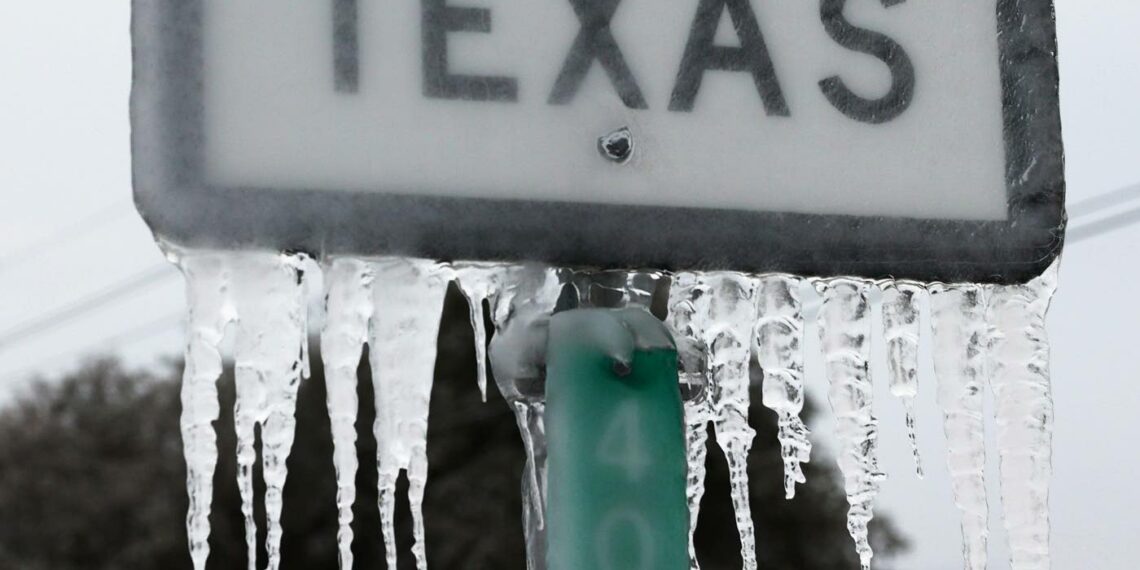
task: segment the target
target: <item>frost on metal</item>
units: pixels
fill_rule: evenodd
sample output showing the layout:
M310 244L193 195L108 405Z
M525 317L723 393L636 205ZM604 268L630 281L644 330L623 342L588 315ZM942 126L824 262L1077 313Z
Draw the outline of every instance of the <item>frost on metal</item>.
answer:
M479 389L485 393L487 360L495 372L496 385L517 418L527 460L521 479L528 563L532 570L545 568L545 499L546 477L545 395L541 357L547 318L564 298L583 306L650 306L663 273L620 270L592 272L512 264L438 262L424 259L335 257L323 260L326 319L321 333L337 483L338 551L341 568L351 568L356 471L357 367L367 345L375 386L379 507L389 566L396 565L394 514L396 479L403 470L408 476L417 569L426 570L422 502L427 474L427 425L441 310L446 289L453 279L469 301L476 342ZM994 394L1004 518L1014 568L1041 570L1049 568L1048 482L1051 472L1052 409L1044 319L1058 276L1056 265L1029 284L1008 286L881 281L883 329L891 391L907 409L907 428L919 469L913 400L918 392L921 298L929 292L935 370L955 502L961 511L965 568L985 569L988 529L982 401L987 384ZM238 476L252 569L257 549L252 487L256 429L260 427L266 485L266 546L271 570L280 565L282 491L294 432L297 389L307 372L306 268L314 266L301 254L172 252L186 278L188 304L182 428L187 466L189 548L195 570L204 570L209 553L210 503L218 450L212 424L219 416L216 382L223 368L222 339L232 332L237 385ZM751 275L728 272L688 272L670 276L667 323L678 345L680 389L685 397L690 531L694 531L704 490L707 429L711 423L729 464L731 496L742 545L743 568L756 568L757 553L750 504L747 462L755 433L749 425L749 365L754 352L763 374L763 404L777 413L786 496L792 497L812 449L801 415L804 399L803 308L798 293L803 279L785 275ZM850 506L848 525L863 567L869 569L872 556L868 533L874 497L884 478L876 459L878 427L873 408L869 359L872 340L870 281L850 278L812 279L823 300L817 323L839 443L837 454ZM488 354L484 324L487 309L495 334ZM699 568L690 536L690 565Z

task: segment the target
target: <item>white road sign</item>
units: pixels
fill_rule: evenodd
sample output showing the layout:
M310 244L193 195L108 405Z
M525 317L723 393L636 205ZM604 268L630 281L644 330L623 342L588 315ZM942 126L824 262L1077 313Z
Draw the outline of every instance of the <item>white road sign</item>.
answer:
M300 249L321 253L395 253L455 259L532 259L579 265L652 266L1019 282L1041 271L1060 249L1063 193L1051 0L548 0L540 3L505 0L135 0L136 77L133 106L136 195L143 214L162 237L190 245Z

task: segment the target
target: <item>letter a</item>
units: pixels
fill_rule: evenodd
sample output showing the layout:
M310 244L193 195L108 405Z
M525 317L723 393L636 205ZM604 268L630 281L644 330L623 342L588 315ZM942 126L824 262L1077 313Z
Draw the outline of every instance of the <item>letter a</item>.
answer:
M767 114L771 116L786 116L790 114L772 62L755 16L748 0L700 0L672 94L669 110L691 112L705 72L710 69L729 71L747 71L751 73ZM726 47L713 44L720 18L726 7L741 42L741 47Z

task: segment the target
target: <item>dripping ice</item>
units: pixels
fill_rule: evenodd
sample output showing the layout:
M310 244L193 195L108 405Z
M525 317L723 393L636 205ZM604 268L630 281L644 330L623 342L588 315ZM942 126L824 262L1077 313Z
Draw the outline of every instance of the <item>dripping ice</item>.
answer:
M338 549L341 568L352 568L352 507L355 497L354 479L358 460L355 456L355 437L357 370L363 346L367 343L372 372L376 418L373 429L377 445L378 501L387 566L396 567L395 519L396 485L400 472L406 473L413 524L413 554L418 569L427 569L422 507L427 478L427 430L440 315L452 270L445 265L426 260L394 258L361 260L336 258L326 266L326 323L322 334L328 389L328 405L334 440L334 463L337 475Z
M985 484L985 453L983 405L986 376L985 356L990 335L986 322L987 287L975 285L935 285L930 286L934 344L934 366L938 382L938 403L942 410L947 450L947 461L955 504L961 512L964 563L968 570L983 570L987 565L988 524L988 507Z
M369 334L369 345L376 410L374 433L377 443L377 461L380 516L388 567L396 568L397 554L395 531L396 482L401 470L405 471L408 479L408 499L412 512L414 542L412 548L418 570L427 570L424 542L423 500L427 477L427 428L440 318L447 286L450 280L450 269L433 261L404 259L387 259L375 262L372 299L374 309Z
M326 319L321 332L337 482L338 552L341 568L352 568L357 388L356 370L366 345L374 368L379 508L389 565L395 564L394 525L395 482L401 471L408 475L416 567L426 569L422 508L427 469L426 437L440 313L446 288L453 279L469 302L476 342L477 389L487 393L485 307L498 338L508 328L534 322L526 316L550 314L567 284L572 284L582 305L608 297L614 304L648 306L662 273L630 271L591 273L513 264L454 263L402 258L323 259ZM902 402L917 469L921 472L913 406L918 388L921 301L928 292L938 401L942 409L954 499L961 512L965 567L984 568L988 531L982 397L987 385L994 393L1004 521L1015 568L1048 569L1048 480L1050 475L1052 411L1044 319L1056 281L1056 266L1030 284L1010 286L879 281L890 392ZM218 450L211 423L219 416L216 382L222 371L222 338L234 334L238 398L234 411L238 435L239 478L251 565L256 551L252 485L255 427L261 428L266 484L267 541L270 569L279 566L281 494L286 478L285 461L292 446L297 388L307 370L304 256L254 253L176 252L173 256L187 278L188 315L182 422L190 505L186 523L194 569L204 569L208 554L210 500ZM745 568L756 568L756 539L751 516L747 462L755 434L747 422L750 407L748 367L754 353L763 375L763 404L776 412L786 495L793 497L812 449L801 415L804 399L803 312L798 293L802 279L785 275L751 275L729 272L696 272L671 275L667 320L678 341L688 436L690 509L694 528L704 488L705 444L710 423L729 462L732 499ZM863 568L869 568L872 556L867 533L874 496L884 478L876 458L877 427L871 397L869 280L835 278L812 281L824 299L817 323L836 419L838 457L850 502L849 525ZM545 464L544 402L537 371L520 361L504 367L493 361L498 387L517 418L528 461L522 479L529 568L544 568ZM691 567L699 567L690 543Z
M795 497L795 485L806 481L801 465L810 461L811 447L808 429L800 417L804 402L804 365L802 348L804 326L799 291L801 280L790 276L772 276L763 279L760 284L755 340L758 361L763 371L763 404L778 414L778 435L784 467L784 483L786 499Z
M1020 570L1047 570L1051 567L1049 543L1049 482L1052 472L1053 407L1049 369L1049 345L1044 322L1056 286L1060 260L1039 276L1024 285L933 284L929 286L935 346L935 370L939 384L938 397L943 413L948 452L947 460L956 504L962 512L963 551L966 569L985 569L988 534L988 501L986 495L983 393L987 384L993 392L1003 522L1009 542L1011 567Z
M181 428L187 472L189 504L187 519L189 549L195 570L204 570L209 553L210 511L213 495L213 480L217 459L217 445L213 425L220 413L216 383L223 370L223 359L220 348L227 326L235 316L227 290L229 278L227 265L221 257L194 256L181 259L180 264L187 283L187 302L185 365L181 395L182 409Z
M299 259L292 256L272 256L250 255L235 265L232 289L237 316L234 350L236 399L234 414L238 445L239 488L245 517L249 568L256 568L256 525L253 518L253 464L256 458L254 429L260 425L262 467L266 488L264 501L267 519L266 551L270 570L276 570L280 564L281 522L284 487L287 475L286 462L294 440L296 400L300 381L306 367L303 361L307 339L304 291L299 273Z
M919 363L918 358L921 330L919 315L919 303L924 290L920 283L889 280L881 283L882 297L881 303L883 328L883 339L886 344L890 388L892 395L900 400L904 406L907 436L911 446L917 476L923 478L924 472L917 437L915 402L919 387L918 371Z
M502 289L502 279L507 278L507 272L497 265L488 263L478 264L464 264L456 267L457 283L469 306L469 318L473 330L476 361L476 373L477 383L484 402L486 402L487 386L487 337L485 323L484 304L493 300L492 296Z
M1049 543L1049 481L1052 475L1052 447L1053 407L1049 361L1049 344L1044 320L1057 285L1058 261L1044 274L1024 285L995 287L988 317L992 322L995 334L989 349L990 381L994 396L1004 527L1008 536L1012 567L1019 570L1047 570L1051 566Z
M826 375L830 386L828 396L836 421L836 433L839 447L837 461L842 472L849 505L847 528L854 540L863 570L869 570L873 553L870 544L868 526L872 517L873 501L885 476L879 468L877 454L878 423L872 408L872 387L869 368L871 331L869 292L870 283L860 280L842 278L817 281L816 286L824 300L817 319Z
M265 480L266 542L269 569L276 570L280 566L281 516L287 470L286 461L293 445L297 392L302 377L307 375L307 335L302 256L252 253L247 254L173 253L186 276L189 303L187 361L184 379L182 428L184 435L190 505L187 521L192 560L197 570L204 569L209 552L209 506L212 499L212 478L217 459L216 438L210 423L219 416L216 382L222 371L222 357L219 347L229 325L233 327L236 400L234 414L237 439L238 481L246 532L248 568L256 567L256 527L253 504L253 469L256 458L255 431L260 426L262 450L262 468Z
M363 349L368 339L373 310L372 287L374 272L370 264L359 260L347 259L335 259L325 267L326 293L326 323L321 335L322 356L324 360L328 410L334 446L333 460L337 484L338 531L337 535L339 567L347 570L353 567L352 539L353 505L356 497L355 480L358 463L356 452L356 423L359 406L357 394L357 372Z
M691 525L689 550L691 567L699 568L692 541L704 487L705 451L708 423L712 423L719 445L724 452L729 466L730 488L744 569L756 569L755 535L750 504L747 463L755 432L748 423L750 403L749 374L753 330L757 315L756 298L759 280L743 274L726 272L705 273L681 273L674 278L669 299L669 323L676 336L679 349L688 351L680 356L685 368L682 378L689 384L704 384L703 397L687 400L685 407L689 468L688 495Z

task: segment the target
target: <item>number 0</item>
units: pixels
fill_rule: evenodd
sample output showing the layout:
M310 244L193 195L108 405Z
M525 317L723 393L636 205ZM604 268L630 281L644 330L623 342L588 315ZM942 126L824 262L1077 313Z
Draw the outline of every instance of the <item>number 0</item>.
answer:
M626 507L617 507L609 512L598 526L595 535L595 542L600 570L651 570L654 566L654 551L655 547L652 529L642 513ZM614 539L619 529L624 526L628 526L634 531L637 556L637 563L631 566L628 561L619 560L614 551Z

